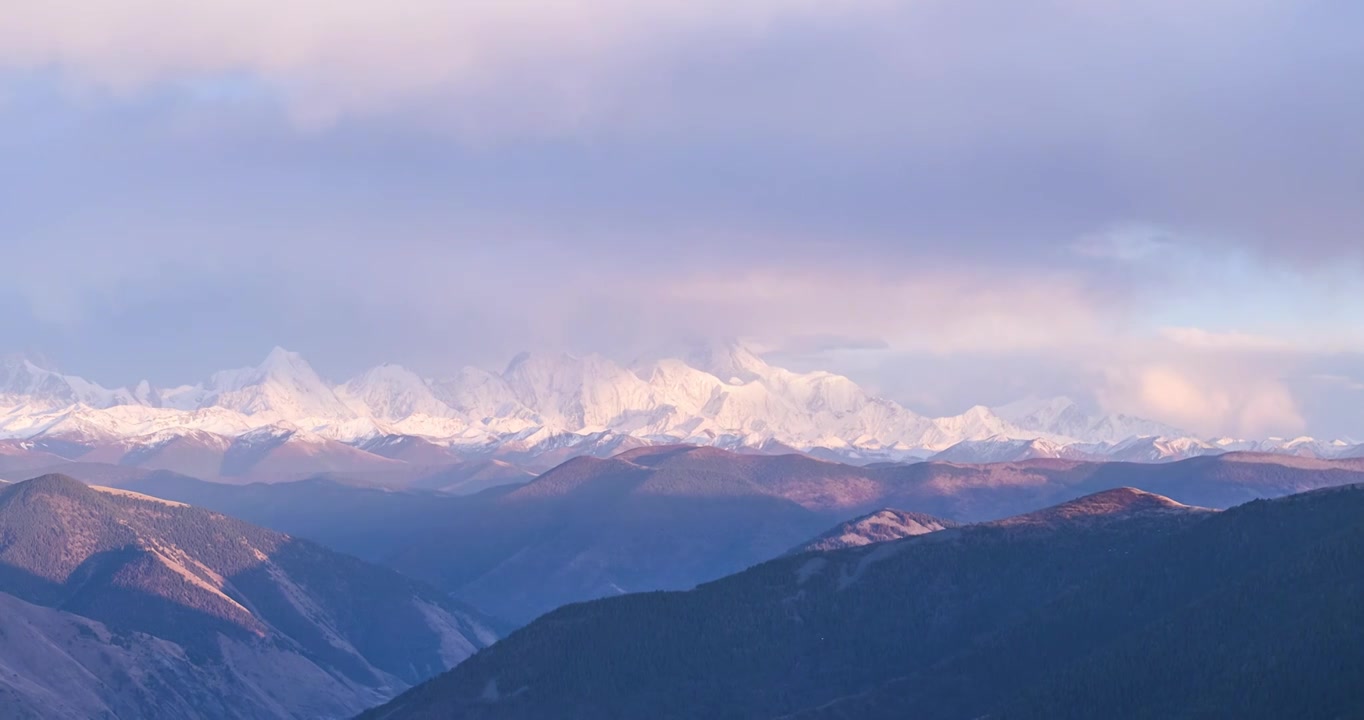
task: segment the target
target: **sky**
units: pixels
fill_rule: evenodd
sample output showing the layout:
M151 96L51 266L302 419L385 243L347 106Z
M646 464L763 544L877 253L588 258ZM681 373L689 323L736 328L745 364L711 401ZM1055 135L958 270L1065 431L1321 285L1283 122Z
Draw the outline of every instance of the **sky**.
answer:
M1028 0L502 0L303 0L8 1L0 25L0 351L30 354L107 385L192 382L217 369L255 363L275 344L299 351L334 379L387 360L438 376L466 364L499 367L520 349L601 353L623 360L708 338L745 337L791 368L835 370L920 412L940 415L1031 396L1070 395L1104 410L1144 415L1210 435L1364 437L1364 101L1364 5L1353 0Z

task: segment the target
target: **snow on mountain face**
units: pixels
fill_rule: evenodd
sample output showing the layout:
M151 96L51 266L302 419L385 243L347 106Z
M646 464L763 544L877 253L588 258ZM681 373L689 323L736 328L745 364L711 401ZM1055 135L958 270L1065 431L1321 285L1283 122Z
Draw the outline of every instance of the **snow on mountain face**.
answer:
M1109 459L1134 462L1166 462L1207 455L1221 454L1224 450L1211 443L1188 437L1134 437L1106 448L1104 454Z
M536 417L535 412L520 403L516 394L501 375L477 368L464 368L453 378L430 381L430 388L439 401L460 415L478 423L509 432L516 432L534 424Z
M1028 399L993 408L994 414L1023 430L1094 443L1116 443L1135 437L1188 437L1191 433L1157 422L1120 414L1093 416L1086 412L1070 398L1059 397L1044 400Z
M285 420L316 418L331 420L349 420L357 415L335 395L330 386L321 380L308 363L298 354L275 348L259 367L219 372L212 376L204 388L206 395L199 407L223 407L247 415L272 415Z
M930 457L929 461L971 464L980 463L1011 462L1042 458L1084 459L1087 455L1080 450L1067 445L1062 445L1044 438L1024 439L1013 439L1001 437L995 437L984 440L964 440Z
M770 367L747 348L737 343L715 343L699 347L690 352L685 360L688 365L716 377L725 383L738 385L765 377L769 374Z
M401 420L413 415L425 415L435 417L449 417L454 415L451 408L437 399L428 383L419 376L407 369L397 365L386 364L372 369L337 388L336 395L358 416L366 416L389 422Z
M1021 427L1035 430L1065 434L1057 431L1089 425L1089 419L1076 403L1064 396L1046 399L1026 399L994 408L994 412L1001 417Z
M908 459L935 455L954 462L993 462L1044 457L1093 457L1159 461L1239 449L1336 457L1352 446L1304 440L1207 443L1163 424L1122 415L1092 415L1067 398L1023 401L992 409L978 405L957 416L927 418L865 391L850 379L828 372L798 373L772 366L742 344L720 342L692 352L683 360L665 358L627 368L599 355L521 354L500 373L467 367L449 379L426 379L398 365L378 366L336 387L326 382L297 354L276 347L259 366L219 372L198 385L159 389L144 382L131 389L111 390L22 361L0 363L0 438L50 437L77 440L150 438L197 431L235 438L263 428L286 427L329 440L359 444L381 437L413 436L441 445L481 451L504 447L519 453L569 452L576 447L598 447L603 436L615 443L689 443L737 449L786 448L846 458Z
M0 361L0 406L27 406L31 408L56 409L79 404L97 408L104 408L138 402L128 390L110 390L75 376L66 376L37 366L26 359L11 358Z
M1241 440L1226 438L1216 440L1211 443L1223 452L1261 452L1322 459L1346 459L1360 456L1359 451L1364 449L1364 445L1354 445L1344 440L1325 441L1309 437L1298 437L1293 439L1271 438L1260 440Z
M536 410L547 424L556 428L593 431L605 429L635 412L648 412L654 405L650 386L637 376L603 357L595 355L578 358L568 355L540 355L522 354L511 362L502 377L522 405Z

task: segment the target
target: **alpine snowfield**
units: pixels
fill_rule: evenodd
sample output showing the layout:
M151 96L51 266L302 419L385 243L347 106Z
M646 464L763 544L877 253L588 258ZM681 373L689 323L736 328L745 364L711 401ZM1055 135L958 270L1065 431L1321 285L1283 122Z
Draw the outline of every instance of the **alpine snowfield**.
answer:
M930 418L873 395L846 377L826 372L798 373L772 366L739 343L708 345L682 359L661 359L626 367L600 356L521 354L499 373L468 367L448 378L426 378L398 365L382 365L338 385L322 379L300 355L276 347L258 367L217 372L200 384L162 389L145 382L130 388L111 389L16 358L0 364L0 436L9 452L46 452L72 459L122 463L160 452L200 453L221 467L244 463L286 444L294 455L335 457L336 467L382 469L401 460L394 453L421 454L429 465L492 457L545 458L544 466L577 454L605 455L643 445L686 443L757 452L798 451L841 461L868 462L928 459L967 463L1015 461L1034 458L1110 459L1156 462L1231 451L1256 451L1330 458L1364 456L1364 446L1341 440L1200 438L1161 423L1119 414L1092 414L1067 398L1022 401L996 408L974 407L957 416Z

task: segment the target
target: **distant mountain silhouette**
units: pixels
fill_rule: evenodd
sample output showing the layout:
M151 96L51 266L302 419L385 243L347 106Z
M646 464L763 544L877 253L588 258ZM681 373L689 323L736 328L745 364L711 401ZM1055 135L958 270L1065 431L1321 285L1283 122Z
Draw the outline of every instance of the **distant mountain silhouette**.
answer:
M948 720L979 718L1154 718L1158 717L1341 718L1364 714L1364 631L1357 603L1364 589L1364 488L1357 485L1250 503L1222 513L1193 508L1130 487L1111 490L1020 518L945 530L886 543L781 558L687 592L645 593L569 606L550 613L452 670L361 716L367 720L653 717L658 718L920 718Z
M162 476L131 481L129 488L208 507L384 563L522 623L566 603L640 591L687 589L783 554L843 522L888 507L960 523L1010 517L1116 487L1138 486L1190 505L1222 508L1257 499L1364 480L1364 465L1356 462L1235 454L1165 464L1095 463L1053 459L979 466L938 463L861 467L826 462L799 455L742 455L706 446L641 447L607 459L575 458L527 483L460 498L424 493L367 490L324 481L230 488Z

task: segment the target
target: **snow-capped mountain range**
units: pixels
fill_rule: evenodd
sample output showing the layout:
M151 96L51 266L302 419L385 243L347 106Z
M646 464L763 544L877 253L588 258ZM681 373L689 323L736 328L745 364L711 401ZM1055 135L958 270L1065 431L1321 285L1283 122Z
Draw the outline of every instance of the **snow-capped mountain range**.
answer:
M686 443L756 451L795 450L853 462L896 461L927 458L957 462L1013 461L1040 457L1158 461L1238 450L1335 457L1364 455L1364 446L1310 439L1251 441L1201 438L1161 423L1119 414L1090 414L1067 398L1025 401L991 409L979 405L958 416L930 418L868 393L848 378L828 372L797 373L771 365L739 343L706 346L682 359L659 359L625 367L599 355L521 354L500 373L468 367L449 378L428 379L398 365L381 365L340 384L327 383L300 355L276 347L259 366L219 372L197 385L158 389L145 381L132 388L111 389L16 358L0 363L0 438L13 441L118 442L125 448L158 447L189 437L211 446L272 446L286 441L321 447L373 448L381 438L408 437L467 456L512 451L525 454L603 454L643 444Z

